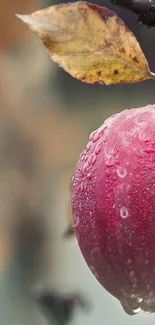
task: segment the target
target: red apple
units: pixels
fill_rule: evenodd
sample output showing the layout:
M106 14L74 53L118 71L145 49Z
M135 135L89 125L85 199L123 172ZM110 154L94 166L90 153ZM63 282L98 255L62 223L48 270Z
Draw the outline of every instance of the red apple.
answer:
M149 106L126 110L107 119L101 127L90 135L89 141L85 149L81 155L73 178L72 191L72 201L73 223L78 242L83 255L89 267L96 278L107 291L117 298L118 298L126 312L133 314L141 310L149 312L155 312L155 105L147 105Z

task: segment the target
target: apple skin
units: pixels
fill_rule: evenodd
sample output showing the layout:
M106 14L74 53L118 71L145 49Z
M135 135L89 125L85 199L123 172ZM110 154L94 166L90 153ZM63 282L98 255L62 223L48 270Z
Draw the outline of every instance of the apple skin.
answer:
M95 277L106 290L120 301L125 311L129 314L133 315L141 310L150 313L155 312L155 105L147 105L149 106L126 110L114 115L106 120L102 126L90 135L88 144L80 156L72 182L72 204L73 224L78 243L85 260Z

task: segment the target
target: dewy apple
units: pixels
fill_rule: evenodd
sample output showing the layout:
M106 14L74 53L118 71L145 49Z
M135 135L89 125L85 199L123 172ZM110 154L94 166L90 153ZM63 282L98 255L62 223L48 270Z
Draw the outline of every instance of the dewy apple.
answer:
M119 299L125 311L130 314L134 314L141 310L149 312L155 312L155 105L147 105L149 106L126 110L117 114L106 120L102 126L91 134L89 142L81 155L73 178L72 191L72 207L74 228L80 248L87 263L94 275L104 288L115 297Z

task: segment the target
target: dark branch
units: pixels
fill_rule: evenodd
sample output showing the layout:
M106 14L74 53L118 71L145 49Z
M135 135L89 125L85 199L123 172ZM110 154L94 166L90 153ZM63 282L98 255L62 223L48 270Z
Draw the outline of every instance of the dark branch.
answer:
M123 7L133 12L138 15L138 20L143 24L149 26L147 27L151 27L155 26L155 0L111 0L112 3L119 6Z

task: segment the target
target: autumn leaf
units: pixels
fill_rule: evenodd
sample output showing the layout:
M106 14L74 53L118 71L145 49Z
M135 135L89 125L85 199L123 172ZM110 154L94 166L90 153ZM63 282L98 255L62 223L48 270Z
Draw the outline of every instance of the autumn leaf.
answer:
M65 4L55 5L43 10L37 11L29 15L16 15L22 20L29 25L32 31L39 35L43 43L49 51L51 58L67 71L72 76L87 83L93 84L96 83L109 85L110 84L136 82L148 79L155 78L154 74L150 72L147 61L138 42L133 34L126 26L122 20L113 12L106 8L84 2L76 2Z

